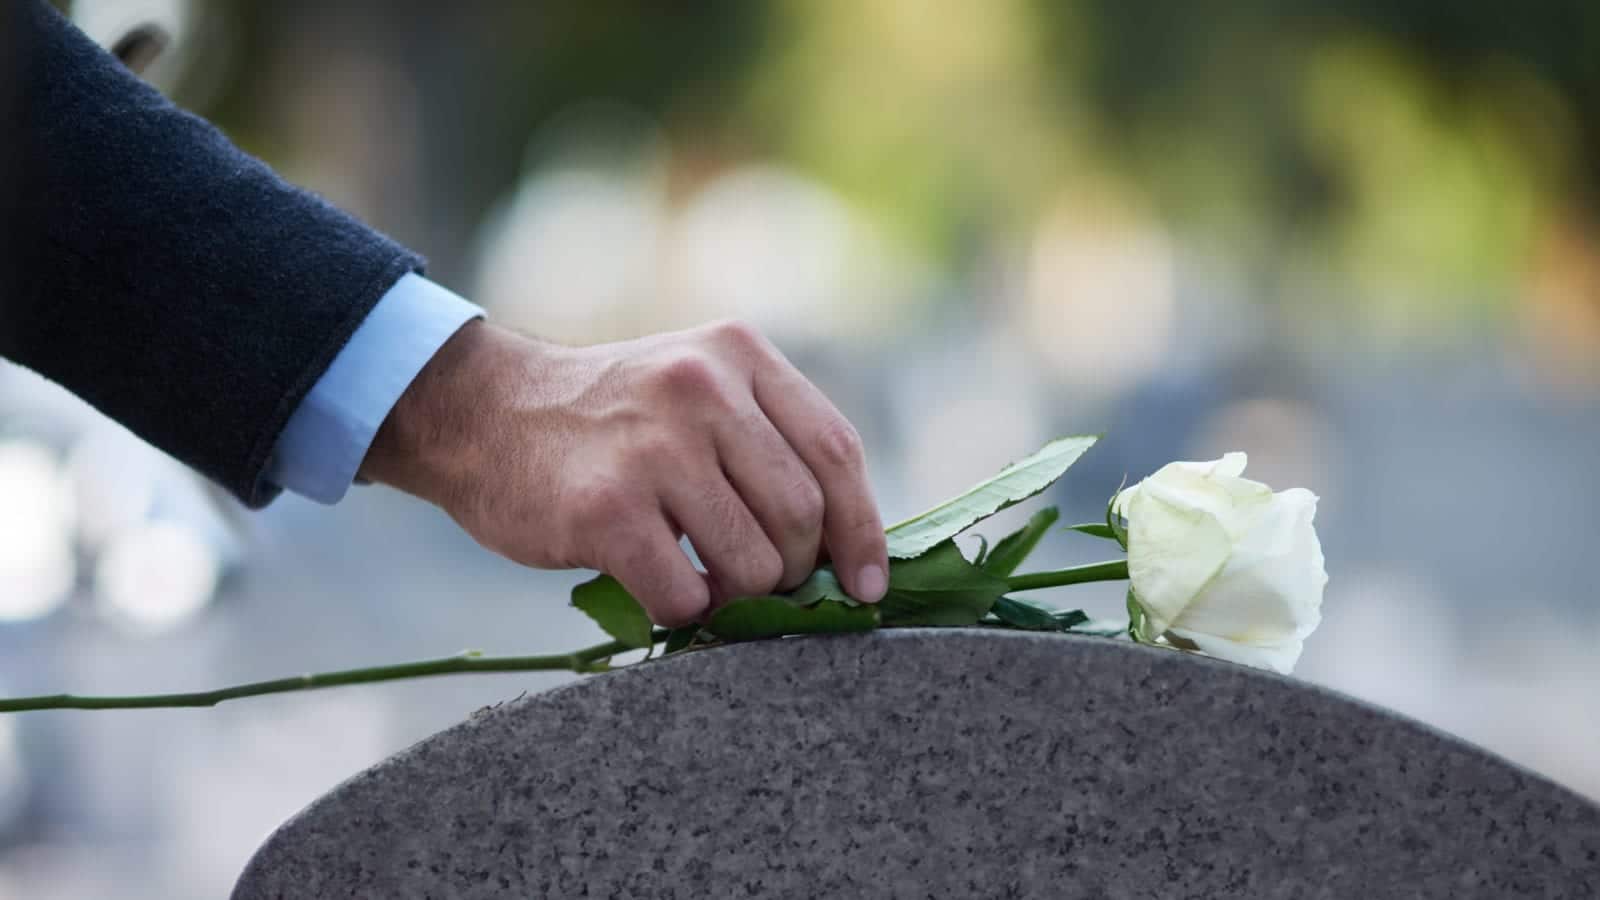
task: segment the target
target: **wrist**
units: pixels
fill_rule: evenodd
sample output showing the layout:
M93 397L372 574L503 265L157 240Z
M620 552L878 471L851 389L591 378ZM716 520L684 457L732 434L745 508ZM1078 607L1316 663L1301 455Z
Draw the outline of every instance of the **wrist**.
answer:
M471 457L482 447L475 434L495 392L506 389L505 369L515 357L505 345L523 340L479 319L466 323L442 345L401 396L380 427L362 463L359 477L373 482L382 483L442 506L459 494L462 481L458 474L472 467Z

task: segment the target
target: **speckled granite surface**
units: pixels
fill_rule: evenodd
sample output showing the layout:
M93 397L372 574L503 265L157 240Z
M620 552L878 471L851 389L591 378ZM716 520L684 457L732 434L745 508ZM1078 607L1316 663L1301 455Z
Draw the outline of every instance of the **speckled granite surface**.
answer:
M1415 723L1299 683L1228 664L1097 639L992 632L910 630L749 644L677 657L649 668L601 676L485 711L352 779L285 824L259 851L237 885L233 898L688 898L719 897L1024 898L1600 898L1600 809L1544 780Z

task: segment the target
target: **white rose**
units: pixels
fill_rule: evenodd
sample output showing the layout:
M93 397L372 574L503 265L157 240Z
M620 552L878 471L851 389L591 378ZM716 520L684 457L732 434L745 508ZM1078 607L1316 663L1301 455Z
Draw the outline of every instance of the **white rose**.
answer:
M1133 599L1146 618L1142 635L1152 641L1165 636L1178 647L1190 644L1204 653L1243 664L1289 673L1301 654L1303 642L1320 623L1320 605L1327 578L1322 550L1313 526L1317 496L1300 488L1274 493L1268 486L1242 477L1247 455L1235 451L1214 462L1173 462L1117 496L1114 509L1127 523L1127 543Z

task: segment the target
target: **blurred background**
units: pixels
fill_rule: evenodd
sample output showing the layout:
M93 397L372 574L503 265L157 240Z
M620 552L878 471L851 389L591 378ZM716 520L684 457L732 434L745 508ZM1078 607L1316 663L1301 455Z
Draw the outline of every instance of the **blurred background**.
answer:
M1419 718L1600 799L1600 606L1590 566L1600 513L1600 5L1581 0L1518 4L1416 0L1243 0L1225 5L1113 0L714 2L681 4L81 1L70 11L103 44L137 22L158 21L174 39L145 75L283 172L429 256L431 276L487 307L496 319L563 342L603 342L735 315L758 324L837 401L865 436L886 520L914 513L1061 433L1108 433L1055 493L1069 520L1094 519L1124 475L1137 480L1169 460L1248 450L1254 478L1316 490L1331 584L1298 675ZM565 601L581 574L525 571L478 548L437 511L390 491L360 487L331 510L289 497L253 515L53 386L13 367L0 370L0 693L168 691L457 652L532 653L587 645L598 635ZM470 677L249 700L211 710L32 714L0 719L0 899L221 897L268 830L341 779L484 705L555 684L557 676ZM1061 565L1109 556L1102 542L1063 534L1040 557ZM1113 616L1122 605L1115 585L1039 597Z

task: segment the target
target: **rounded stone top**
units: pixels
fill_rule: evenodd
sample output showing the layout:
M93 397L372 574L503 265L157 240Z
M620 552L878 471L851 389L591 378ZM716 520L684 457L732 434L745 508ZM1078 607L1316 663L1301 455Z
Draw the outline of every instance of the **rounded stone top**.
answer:
M351 779L284 824L258 851L235 888L234 900L312 897L452 898L550 897L1197 898L1487 898L1600 896L1600 809L1561 787L1426 726L1305 683L1209 659L1103 639L972 629L907 629L844 637L791 638L697 651L580 681L482 711Z

